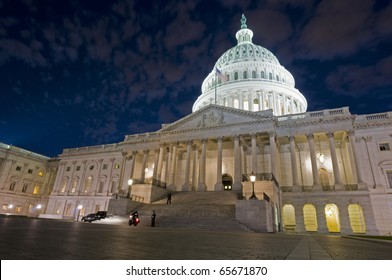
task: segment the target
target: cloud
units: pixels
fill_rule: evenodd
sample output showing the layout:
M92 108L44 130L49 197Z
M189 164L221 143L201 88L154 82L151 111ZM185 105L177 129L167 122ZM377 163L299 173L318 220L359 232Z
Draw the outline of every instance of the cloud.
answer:
M385 87L392 86L392 81L390 77L392 76L392 56L389 56L378 61L376 64L364 67L357 65L345 65L340 67L326 78L326 83L330 89L340 94L352 96L371 95L372 91Z
M374 15L372 11L373 1L369 0L360 1L352 0L341 1L339 0L324 0L318 6L313 17L309 21L304 28L298 40L298 44L297 48L301 57L307 58L326 59L330 59L338 57L344 57L354 53L371 41L374 37L372 30L374 19Z

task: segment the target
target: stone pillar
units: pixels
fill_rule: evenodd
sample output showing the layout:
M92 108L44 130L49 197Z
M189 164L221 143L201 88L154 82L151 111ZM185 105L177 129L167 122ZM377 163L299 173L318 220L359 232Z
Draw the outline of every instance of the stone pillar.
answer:
M214 189L216 191L218 191L223 190L222 175L222 143L223 137L218 137L217 140L217 172L216 183Z
M348 131L348 133L349 139L353 154L355 169L356 171L358 184L365 184L362 175L363 177L363 175L360 169L359 161L358 157L357 148L355 142L355 136L354 131Z
M191 152L192 142L190 139L188 142L187 140L186 162L185 173L185 177L184 182L182 186L182 191L189 191L189 187L190 169L190 156Z
M293 186L296 191L300 191L300 185L299 181L297 164L295 146L295 137L293 136L289 136L290 148L291 161L292 173Z
M252 164L251 169L250 171L256 173L254 174L258 173L257 162L257 142L256 144L257 137L256 139L257 135L255 134L251 134L251 160Z
M234 137L234 175L233 190L239 191L242 190L242 185L241 181L242 181L241 175L240 156L239 142L240 136L236 135Z
M134 174L135 163L137 154L138 153L137 151L133 151L132 153L132 157L131 161L130 170L129 177L132 178Z
M275 176L277 175L276 170L276 150L277 150L275 142L275 133L274 131L270 131L269 134L270 149L271 163L271 173Z
M198 153L198 149L197 145L193 145L193 149L194 153L193 162L192 181L192 191L195 191L197 188L197 167Z
M329 233L329 231L327 225L326 217L325 212L325 207L326 205L322 202L320 201L315 204L317 220L318 228L318 232L321 233Z
M329 142L330 151L331 155L332 162L334 175L335 181L335 190L344 190L344 188L343 184L341 180L340 172L338 163L336 151L334 141L334 133L332 132L328 132L327 135Z
M172 155L171 169L170 180L170 186L173 190L175 186L176 164L177 164L177 151L178 143L174 143L176 144L173 144Z
M304 224L304 222L303 205L299 205L298 207L295 207L295 211L296 225L295 231L299 233L307 232Z
M155 149L154 152L155 150L154 156L155 154L154 161L153 177L154 179L158 179L157 175L158 171L157 172L158 168L159 154L159 149Z
M169 174L169 165L171 154L170 147L166 147L166 154L165 167L165 171L162 181L166 183L168 182Z
M200 174L199 178L198 191L206 191L207 189L205 182L205 177L206 159L206 144L208 140L207 139L203 139L201 140L202 146L202 151L200 163L200 167L199 174Z
M159 150L158 169L157 167L157 178L160 182L162 179L162 170L163 160L164 146L165 145L161 144Z
M318 173L315 150L314 143L314 135L312 134L307 134L307 138L310 152L311 162L312 167L313 185L313 189L319 191L321 191L322 190L319 179L318 174Z
M145 170L148 156L149 150L147 149L143 151L143 157L141 169L141 177L140 177L143 182L145 179Z

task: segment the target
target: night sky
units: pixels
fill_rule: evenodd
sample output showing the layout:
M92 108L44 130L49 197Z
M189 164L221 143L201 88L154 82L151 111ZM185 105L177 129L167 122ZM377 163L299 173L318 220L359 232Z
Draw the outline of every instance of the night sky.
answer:
M308 101L308 111L348 106L352 114L365 114L392 111L392 1L344 0L286 0L248 1L231 0L179 1L159 0L153 1L41 0L0 0L0 142L10 144L48 156L57 156L65 148L114 143L124 140L124 135L155 131L161 128L161 124L173 122L191 113L192 105L200 94L202 81L211 72L216 61L225 51L237 44L235 34L240 28L241 13L246 15L248 28L254 32L253 42L274 52L282 65L292 73L296 81L296 86Z

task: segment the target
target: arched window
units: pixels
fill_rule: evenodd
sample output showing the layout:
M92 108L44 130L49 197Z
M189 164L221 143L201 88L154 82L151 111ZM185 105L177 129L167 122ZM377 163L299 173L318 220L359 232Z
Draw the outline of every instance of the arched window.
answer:
M61 193L64 193L66 189L68 182L68 178L64 178L61 185Z
M283 227L285 231L295 231L296 223L295 213L295 209L293 205L289 204L287 204L283 206L282 213L282 219Z
M305 204L303 208L303 212L304 218L305 227L306 231L315 232L317 231L318 227L317 219L316 210L315 206L311 204Z
M85 182L84 191L86 193L90 191L92 183L93 178L92 176L88 176L90 177L86 178Z
M366 225L362 209L360 205L358 204L349 204L348 209L350 224L353 233L366 233Z
M247 72L245 70L243 73L243 79L247 79Z
M252 73L252 79L255 79L256 77L256 71L253 70Z
M269 73L269 79L272 80L273 78L272 77L272 73Z
M234 80L238 80L238 72L235 72L234 75Z
M320 179L320 183L323 187L327 187L330 186L329 177L328 171L326 169L322 168L320 168L318 172L319 177Z
M276 80L279 81L279 77L280 76L276 75Z
M327 204L325 207L325 213L327 224L327 225L329 232L340 232L340 223L339 212L338 207L334 204Z
M265 78L265 74L264 71L261 71L261 75L260 75L263 80Z
M230 77L228 73L226 76L226 80L227 82L230 81Z
M244 100L243 103L243 109L245 110L249 110L249 101L248 100Z
M259 101L256 97L253 101L253 111L258 111L259 109Z

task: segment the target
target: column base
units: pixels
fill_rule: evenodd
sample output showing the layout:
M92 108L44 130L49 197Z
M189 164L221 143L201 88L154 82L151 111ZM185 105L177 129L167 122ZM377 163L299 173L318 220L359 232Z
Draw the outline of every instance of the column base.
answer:
M322 193L323 190L321 184L313 184L313 191L321 191Z
M335 186L335 191L344 191L345 189L344 185L341 183L336 183Z
M184 183L182 186L182 191L189 191L189 184Z
M214 191L222 191L224 186L223 185L220 181L218 184L217 182L214 186Z
M198 186L198 191L206 191L207 189L207 187L205 183L199 183Z

